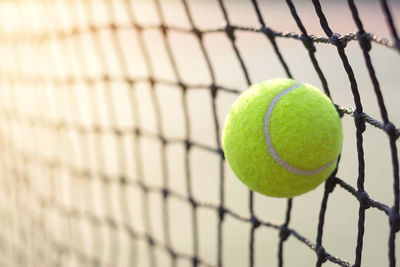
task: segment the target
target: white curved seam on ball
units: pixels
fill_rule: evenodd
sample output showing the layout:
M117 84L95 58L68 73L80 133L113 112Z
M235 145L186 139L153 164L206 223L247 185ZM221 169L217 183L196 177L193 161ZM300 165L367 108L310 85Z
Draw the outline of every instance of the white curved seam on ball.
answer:
M319 173L323 171L332 165L336 160L336 159L315 170L305 170L299 169L291 165L283 160L275 149L272 143L270 134L269 129L270 118L274 108L279 101L283 96L300 87L302 85L298 83L282 91L277 95L274 98L269 105L267 112L264 119L264 130L265 138L269 152L273 159L280 165L290 172L299 175L305 176L314 175Z

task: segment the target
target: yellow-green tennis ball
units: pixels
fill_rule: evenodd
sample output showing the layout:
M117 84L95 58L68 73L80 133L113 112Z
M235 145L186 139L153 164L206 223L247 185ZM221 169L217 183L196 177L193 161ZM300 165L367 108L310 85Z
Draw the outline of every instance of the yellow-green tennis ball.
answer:
M225 122L222 139L222 144L226 159L233 171L240 180L251 189L265 195L276 197L291 197L299 195L314 189L330 175L336 167L338 157L341 151L343 137L341 120L337 111L330 99L314 86L289 79L275 79L253 85L240 96L232 106Z

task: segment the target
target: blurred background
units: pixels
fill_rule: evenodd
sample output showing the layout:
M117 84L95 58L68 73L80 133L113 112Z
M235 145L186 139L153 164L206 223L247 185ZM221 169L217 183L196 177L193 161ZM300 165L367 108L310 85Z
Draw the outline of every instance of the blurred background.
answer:
M232 25L253 28L261 27L251 1L237 0L162 0L116 0L0 1L0 266L171 266L193 266L192 257L197 254L201 266L218 266L218 251L223 266L249 266L251 222L227 214L220 225L217 208L221 205L243 219L251 217L249 191L233 174L219 152L219 136L231 104L248 85L243 67L247 70L249 82L254 83L287 75L269 41L261 32L235 30L235 43L243 62L242 66L224 29L227 23L223 9ZM327 252L352 264L355 258L359 201L337 185L329 199L322 243ZM388 138L385 132L368 124L364 136L365 162L365 189L371 198L390 206L393 202L393 170ZM370 54L379 80L390 119L396 126L400 125L399 51L373 42ZM355 108L349 81L334 45L316 42L316 57L327 80L332 99L340 107ZM388 266L389 217L381 211L371 208L366 211L366 218L362 266ZM322 184L315 191L294 198L290 227L315 244L320 207L324 189ZM276 38L277 45L295 80L322 86L302 42L293 38ZM381 121L378 105L358 41L350 41L345 49L357 80L365 113ZM354 120L346 114L343 118L344 134L343 150L337 177L356 188L358 166ZM278 266L279 230L260 225L254 232L254 266ZM257 1L266 25L275 31L300 33L285 1ZM367 32L391 40L391 34L379 1L357 1L358 10ZM333 31L342 35L358 31L346 1L323 1L322 8ZM253 202L254 214L260 221L281 224L285 219L287 200L267 197L254 193ZM284 266L314 266L317 258L314 251L291 235L284 245ZM293 1L309 35L325 37L311 1ZM388 1L397 27L400 3ZM191 22L202 33L202 46L193 32ZM200 203L194 212L190 200ZM175 262L170 252L179 254ZM212 95L213 83L219 87ZM202 49L209 56L210 67ZM323 266L337 266L327 261ZM218 234L222 241L219 251Z

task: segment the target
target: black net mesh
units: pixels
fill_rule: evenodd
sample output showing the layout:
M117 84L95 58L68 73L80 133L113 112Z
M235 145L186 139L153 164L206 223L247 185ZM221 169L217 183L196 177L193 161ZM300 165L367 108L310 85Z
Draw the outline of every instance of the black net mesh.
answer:
M400 226L399 211L399 168L396 141L400 135L399 129L391 122L371 56L374 50L389 50L397 61L400 43L394 20L394 13L386 0L376 1L376 13L384 16L390 37L383 38L364 29L355 1L339 1L340 10L350 13L357 29L355 33L336 34L325 14L330 12L317 0L307 3L315 26L319 24L325 35L313 35L308 31L292 0L281 1L297 28L297 32L284 32L284 28L270 26L263 9L272 3L254 0L241 3L253 11L252 26L242 26L233 22L229 7L233 1L216 0L205 1L202 9L196 9L197 1L63 0L1 1L0 67L0 266L244 266L228 263L227 258L237 257L248 266L271 266L271 262L284 267L284 260L293 257L301 261L301 256L284 253L286 240L297 240L296 247L306 247L317 255L306 266L328 264L343 266L373 266L362 261L367 209L376 210L387 220L388 230L372 229L384 237L388 254L384 256L390 266L396 266L395 238ZM293 212L291 199L285 200L286 210L282 223L271 223L267 215L258 215L255 208L255 194L235 196L249 204L244 213L226 204L227 167L219 138L223 119L220 112L221 98L229 94L229 104L247 85L256 82L241 50L247 33L263 37L270 44L264 48L275 52L271 62L279 62L283 76L294 77L292 70L281 42L289 40L303 46L313 73L326 94L331 96L337 88L332 88L327 81L337 79L337 73L324 72L325 61L344 73L346 88L339 89L354 99L348 106L335 102L343 118L353 116L357 156L352 165L357 171L356 176L345 181L334 174L325 182L315 231L316 241L289 225ZM355 228L354 259L344 259L323 245L324 226L329 199L339 190L354 196L345 200L356 202L358 206L358 222ZM384 204L368 195L364 188L365 166L363 138L368 125L379 128L389 142L393 188L383 188L386 195L393 195L393 203ZM380 117L369 115L364 110L355 73L346 51L348 45L358 43L355 52L361 53L368 74L360 78L369 82L378 104ZM228 239L237 229L226 230L227 219L245 225L247 251L234 256L227 251ZM256 236L259 229L275 229L279 234L275 260L263 255L264 251L257 246ZM189 94L196 91L205 92L210 105L208 122L196 127L193 117L196 101L190 100ZM198 177L194 161L210 161L217 176L210 188L198 186L205 177ZM220 80L216 65L226 62L239 65L239 72L227 75L233 80L242 75L245 83L235 82L231 85ZM177 120L182 134L172 137L163 115L179 106L181 113L171 119ZM192 43L184 59L178 57L174 36L190 36ZM178 236L176 217L180 209L188 211L186 220L190 230ZM217 192L217 197L210 202L196 195L196 187ZM226 40L230 46L226 49L213 47L207 36ZM216 228L207 234L199 231L201 216ZM199 12L211 17L208 27L199 26L195 17ZM207 257L201 244L202 234L207 236L206 243L215 256ZM172 16L184 17L186 26L171 23L171 9L176 10ZM206 142L196 141L197 132L213 136ZM172 147L179 147L178 157L169 156ZM194 73L182 75L184 68L193 68ZM175 102L165 100L168 93L175 95ZM375 64L379 67L386 65L378 56ZM173 180L175 176L183 177L178 186ZM332 49L318 55L317 48ZM168 71L160 73L160 67L168 64ZM204 66L204 73L197 72L196 65ZM146 21L145 17L153 17L156 24ZM188 250L178 245L176 239L181 240ZM377 168L386 158L374 163ZM157 176L156 182L145 177ZM204 158L194 155L203 152ZM391 177L374 177L387 180ZM256 262L256 255L263 259Z

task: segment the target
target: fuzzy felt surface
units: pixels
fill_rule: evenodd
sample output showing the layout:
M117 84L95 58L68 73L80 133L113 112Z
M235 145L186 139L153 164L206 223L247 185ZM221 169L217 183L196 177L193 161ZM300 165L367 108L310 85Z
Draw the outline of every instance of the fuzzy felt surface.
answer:
M341 120L335 108L330 99L314 86L307 84L303 84L298 88L283 96L275 106L270 117L269 132L272 143L282 160L295 167L302 170L312 170L320 168L330 162L335 162L326 169L315 175L298 175L287 170L277 163L271 156L267 147L263 125L266 112L270 103L274 97L282 91L296 84L296 81L289 79L274 79L254 85L240 95L233 105L226 119L222 137L222 143L225 156L231 168L238 178L251 189L265 195L276 197L291 197L305 193L315 188L329 176L336 167L336 159L340 153L343 139Z

